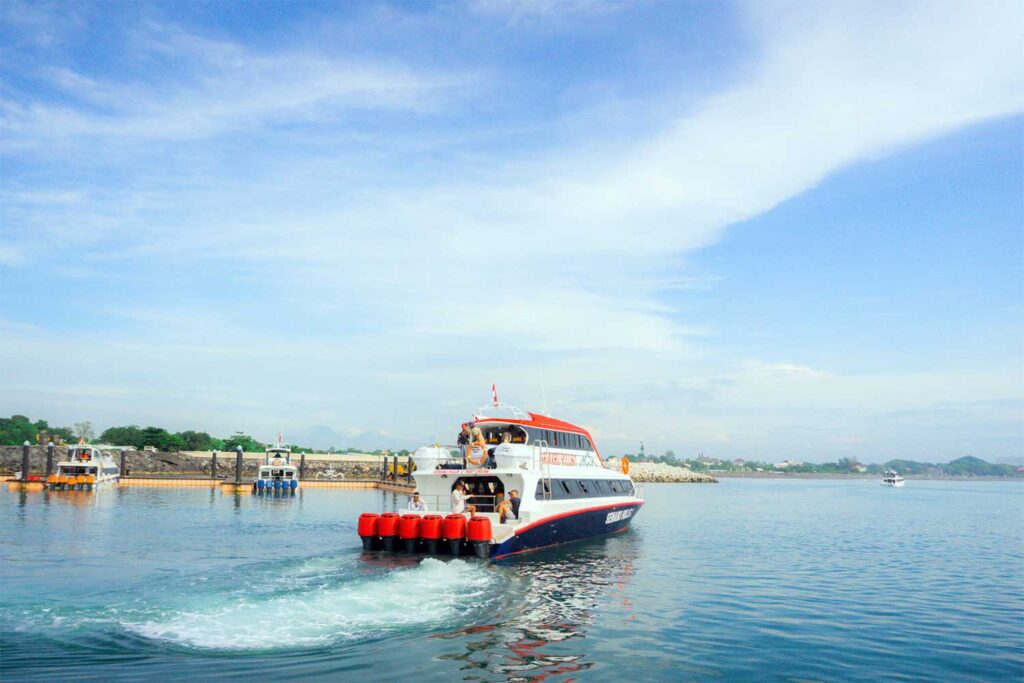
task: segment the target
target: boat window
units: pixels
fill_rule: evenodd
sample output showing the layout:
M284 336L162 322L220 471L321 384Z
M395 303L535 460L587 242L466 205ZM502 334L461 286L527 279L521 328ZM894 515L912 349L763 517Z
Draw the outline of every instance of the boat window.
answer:
M579 480L577 484L584 496L590 496L590 490L585 481Z
M593 450L593 449L589 440L587 437L581 437L582 441L582 448L585 450Z
M598 479L593 481L593 487L597 493L602 494L607 494L608 492L606 484L603 480Z

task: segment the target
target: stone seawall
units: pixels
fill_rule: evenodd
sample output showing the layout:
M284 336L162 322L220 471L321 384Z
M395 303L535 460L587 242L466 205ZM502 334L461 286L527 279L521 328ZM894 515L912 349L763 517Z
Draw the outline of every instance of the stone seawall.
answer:
M629 468L629 474L636 483L717 483L717 479L708 474L694 472L686 468L676 467L661 463L651 463L631 462Z

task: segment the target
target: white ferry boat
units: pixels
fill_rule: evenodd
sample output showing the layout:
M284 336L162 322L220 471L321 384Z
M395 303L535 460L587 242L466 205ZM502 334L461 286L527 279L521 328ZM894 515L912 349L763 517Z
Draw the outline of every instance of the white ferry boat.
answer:
M298 468L291 464L291 452L289 448L283 446L279 437L277 447L266 448L264 462L260 465L256 478L253 483L253 493L294 493L299 486L299 477Z
M446 552L495 559L578 540L625 531L645 500L622 467L606 468L589 431L572 423L496 403L478 410L470 422L481 430L485 446L462 453L458 447L435 446L419 448L414 454L416 487L427 510L409 510L405 515L365 513L359 519L359 531L365 549L404 547L407 551ZM452 493L465 485L465 507L475 506L475 514L462 508L461 496ZM510 413L510 417L489 416L485 411ZM518 492L518 502L511 493Z
M68 456L66 460L58 462L56 472L47 477L47 487L52 490L82 490L93 491L106 484L117 482L119 478L119 469L112 457L99 449L85 444L68 446Z
M895 469L887 469L881 482L882 486L902 487L904 486L905 480Z

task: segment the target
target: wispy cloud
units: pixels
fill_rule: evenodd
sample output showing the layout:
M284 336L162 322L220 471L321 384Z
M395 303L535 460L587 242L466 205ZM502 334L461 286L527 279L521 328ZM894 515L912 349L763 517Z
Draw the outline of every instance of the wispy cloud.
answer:
M192 139L242 132L253 134L265 126L329 123L350 110L414 110L432 106L443 95L467 86L476 78L471 72L448 73L399 64L340 58L290 51L256 53L238 43L201 37L172 24L150 23L133 33L127 46L139 60L152 60L161 72L161 78L153 82L151 72L128 80L111 81L59 65L44 67L35 76L59 96L43 99L29 96L23 89L7 85L15 96L6 98L0 121L8 146L37 148L54 139L71 146L80 138L97 138L120 142Z
M5 154L22 163L41 157L55 166L49 182L6 179L2 187L9 245L0 249L0 264L13 268L56 244L67 244L114 289L124 281L101 270L111 264L177 288L159 289L165 300L127 303L144 309L130 325L100 305L96 313L116 322L117 351L138 368L157 361L168 372L158 380L168 392L179 382L233 387L229 393L263 412L300 409L339 430L347 427L322 407L332 393L321 387L284 408L253 398L261 382L299 377L305 386L343 386L356 396L373 392L383 404L407 393L436 402L432 419L492 372L533 395L538 382L520 369L558 365L551 394L584 396L597 385L643 402L643 387L672 386L684 395L688 427L720 443L738 443L741 424L709 409L716 404L748 419L767 403L797 411L822 405L822 393L860 412L882 381L864 383L782 353L782 362L713 359L713 330L681 313L669 292L693 284L695 275L680 270L686 256L718 240L725 229L811 189L838 170L973 123L1024 111L1021 10L1017 4L890 3L871 5L820 4L741 4L751 55L741 74L710 97L686 104L642 136L593 124L589 137L512 153L486 134L486 123L463 129L467 110L485 117L501 90L478 64L433 65L285 48L260 49L184 27L150 21L133 27L125 42L159 67L160 78L116 77L57 62L32 75L50 96L7 83L0 111ZM679 424L679 403L637 417L622 400L596 395L586 408L611 434L634 435L657 424ZM232 344L202 332L165 329L159 307L201 310L205 328L235 332ZM378 404L345 403L361 432L384 427ZM979 400L1009 388L987 375L982 379L959 378ZM916 405L915 391L943 392L931 379L918 377L892 407ZM497 7L540 16L567 8L542 3ZM39 360L35 347L60 355L61 341L43 347L9 341L23 357ZM90 353L98 368L111 359L98 338ZM302 333L283 333L267 323L280 315ZM406 413L404 435L428 428ZM636 99L636 117L648 117L653 104ZM232 296L215 295L230 274ZM665 83L661 101L672 99L672 83ZM486 3L471 10L484 14L495 10Z

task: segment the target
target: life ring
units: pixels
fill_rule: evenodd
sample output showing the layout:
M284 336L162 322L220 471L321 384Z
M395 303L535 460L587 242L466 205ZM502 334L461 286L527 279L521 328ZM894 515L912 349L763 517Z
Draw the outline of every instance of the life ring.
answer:
M621 460L621 469L624 474L629 474L629 462L627 457L623 456Z
M467 453L467 459L469 463L478 466L483 465L487 458L486 450L479 446L473 446ZM479 455L478 459L473 456Z

